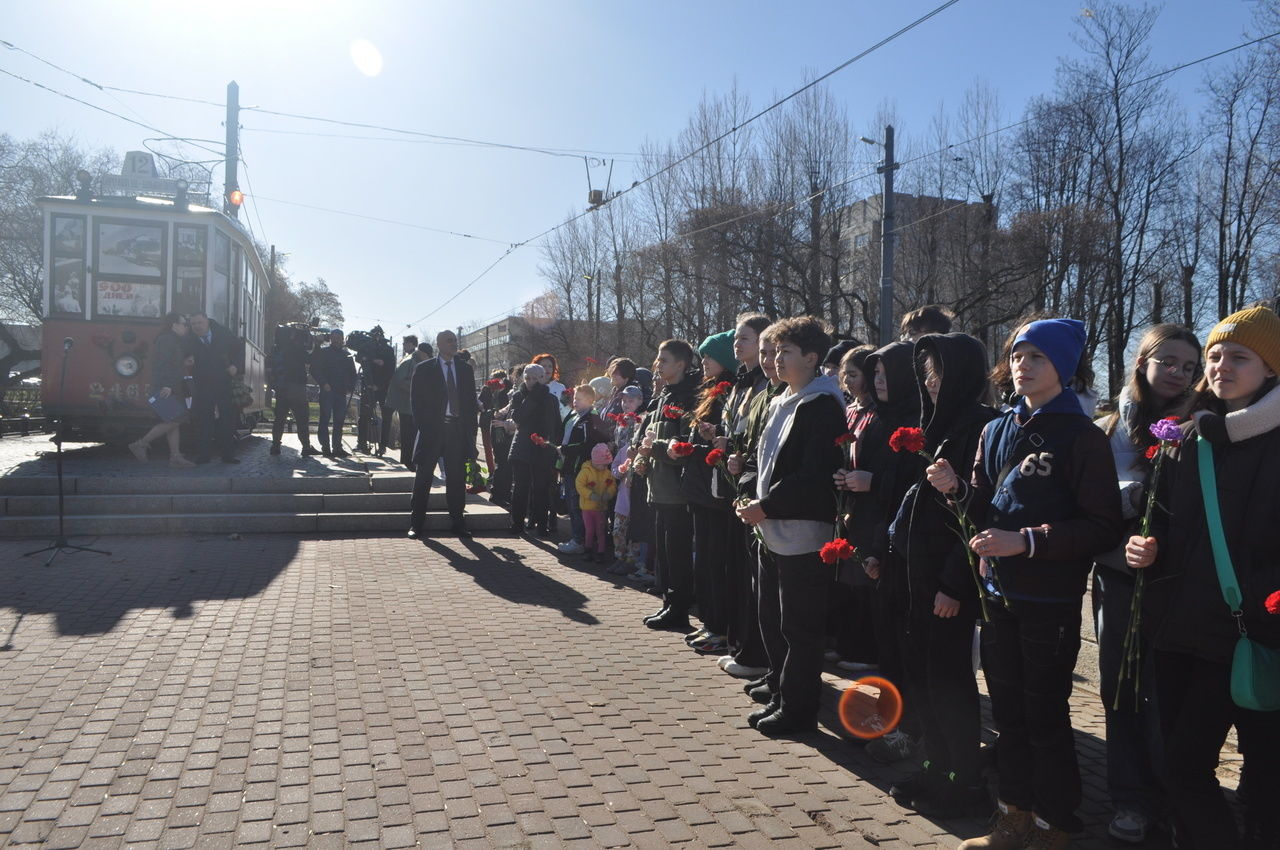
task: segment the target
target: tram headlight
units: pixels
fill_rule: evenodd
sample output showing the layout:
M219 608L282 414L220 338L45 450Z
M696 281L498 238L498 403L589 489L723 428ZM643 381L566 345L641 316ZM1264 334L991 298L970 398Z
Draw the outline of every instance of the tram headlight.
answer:
M118 374L125 378L131 378L137 375L141 366L138 359L134 354L126 354L117 358L115 362L114 367Z

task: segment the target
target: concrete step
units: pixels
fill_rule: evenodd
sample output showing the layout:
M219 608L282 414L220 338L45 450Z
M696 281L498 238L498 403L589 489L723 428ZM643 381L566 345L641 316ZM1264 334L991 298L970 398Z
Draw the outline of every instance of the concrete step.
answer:
M77 537L123 534L210 533L245 533L386 532L403 533L408 527L408 509L394 512L321 513L317 512L215 513L74 516L65 518L66 535ZM0 538L34 538L55 536L58 529L57 516L0 516ZM510 526L507 511L487 504L483 506L467 506L466 525L474 532L484 534L504 531ZM426 526L427 533L447 531L450 523L446 512L427 513Z
M302 493L240 494L214 493L205 494L103 495L72 495L64 497L66 516L128 515L214 513L359 513L408 511L410 492L364 492L353 493ZM0 516L57 516L57 496L0 496ZM471 499L472 504L489 504L482 499ZM444 499L442 492L436 499Z
M235 477L222 475L156 476L64 476L64 495L104 495L117 496L132 495L240 493L249 494L280 493L295 494L368 493L374 489L369 475L363 472L338 475L285 477ZM11 476L0 479L0 497L55 496L58 491L56 478L45 476ZM395 479L379 486L380 492L411 492L413 476L409 476L407 485L401 480L403 476L391 476Z

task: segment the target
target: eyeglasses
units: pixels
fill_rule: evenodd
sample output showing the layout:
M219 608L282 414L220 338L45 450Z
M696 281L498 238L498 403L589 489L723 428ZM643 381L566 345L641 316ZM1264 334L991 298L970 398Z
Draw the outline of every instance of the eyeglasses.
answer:
M1194 377L1199 374L1200 368L1199 362L1184 362L1172 357L1168 357L1154 361L1159 367L1163 371L1184 376L1189 378Z

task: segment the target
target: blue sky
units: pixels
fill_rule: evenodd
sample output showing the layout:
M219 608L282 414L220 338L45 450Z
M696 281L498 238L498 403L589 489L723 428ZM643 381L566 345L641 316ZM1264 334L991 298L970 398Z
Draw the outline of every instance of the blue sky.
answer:
M701 97L739 86L757 108L849 58L939 4L940 0L903 0L891 3L739 0L591 4L552 0L535 3L249 0L217 2L44 0L38 3L4 2L0 37L101 84L222 101L228 80L240 83L242 105L520 145L618 152L613 184L627 185L638 176L628 157L646 140L665 142L678 134ZM585 207L587 180L582 159L479 147L269 133L265 130L385 137L390 135L246 112L241 119L249 198L243 215L260 237L284 250L296 278L324 277L343 300L349 330L381 322L392 334L434 310L415 330L465 325L517 306L541 290L536 243L514 252L474 287L441 310L440 305L499 257L508 243L524 241ZM888 101L897 110L899 144L920 143L940 105L954 107L978 77L997 90L1006 119L1017 119L1029 98L1051 91L1059 58L1080 52L1070 38L1083 3L1052 0L962 0L940 15L834 77L827 85L862 133L874 134L877 108ZM139 150L147 131L0 75L0 131L24 138L50 128L75 135L87 145ZM24 55L0 49L0 67L182 136L221 140L222 111L207 106L99 91ZM1157 65L1172 65L1234 45L1248 26L1254 4L1245 0L1174 0L1164 5L1150 50ZM280 201L335 209L493 238L496 244L310 210ZM355 39L367 39L382 53L383 70L373 78L358 71L349 51ZM1194 110L1203 68L1176 74L1170 84ZM607 170L594 168L597 187Z

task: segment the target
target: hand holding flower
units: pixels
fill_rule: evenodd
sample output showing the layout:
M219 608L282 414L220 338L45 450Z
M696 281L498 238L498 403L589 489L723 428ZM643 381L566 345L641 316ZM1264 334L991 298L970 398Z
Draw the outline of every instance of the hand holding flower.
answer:
M940 458L926 469L926 477L930 484L939 492L945 495L955 492L959 487L960 481L959 477L946 459Z
M745 523L749 525L758 525L763 519L767 518L758 500L753 500L737 507L736 512L739 518Z
M1129 538L1125 546L1125 559L1128 566L1134 569L1143 569L1152 565L1157 556L1158 550L1158 543L1155 537L1144 537L1135 535Z
M716 435L717 426L713 423L707 422L699 422L697 428L699 436L704 440L711 441Z
M997 529L988 529L973 535L968 544L973 551L983 558L996 558L1023 554L1027 548L1026 540L1022 533L1015 531L1008 531Z
M878 559L874 557L867 557L863 563L863 569L867 576L873 580L878 580L880 577L880 563Z
M714 438L714 448L715 448L727 453L729 446L729 437L722 435Z
M727 468L732 475L741 475L745 467L745 457L740 453L735 453L729 457L727 464Z

